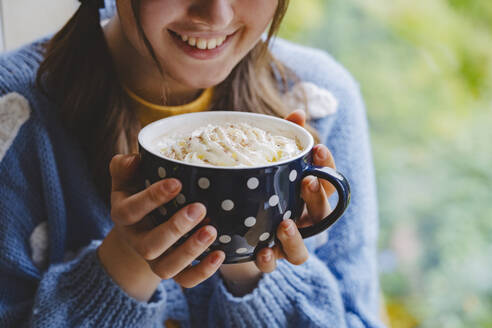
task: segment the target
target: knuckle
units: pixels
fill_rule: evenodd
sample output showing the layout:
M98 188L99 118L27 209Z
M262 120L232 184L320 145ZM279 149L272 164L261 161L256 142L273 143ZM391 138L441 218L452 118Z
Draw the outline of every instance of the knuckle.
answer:
M114 206L111 208L111 212L110 214L113 221L122 221L121 218L121 213L122 211L120 206Z
M197 273L196 275L198 282L201 282L205 280L213 274L215 268L209 265L201 267L199 267L197 269Z
M197 251L197 247L193 244L191 244L185 243L185 246L183 250L183 255L190 258L194 258L200 254L201 253Z
M162 279L165 280L167 280L173 278L173 276L170 271L166 270L162 265L159 265L159 262L150 262L150 267L153 272Z
M160 204L162 195L156 187L157 186L153 186L153 187L147 189L148 197L151 201L152 203L156 204Z
M131 217L130 213L126 209L121 206L113 206L111 209L111 218L112 218L114 222L124 223L125 224L131 222Z
M160 272L159 271L158 275L161 279L166 280L172 279L173 277L172 273L166 270L164 270Z
M186 230L179 221L181 221L175 217L168 221L169 229L170 233L176 238L178 238L185 234L187 232Z
M118 154L117 154L113 156L110 162L109 167L111 175L112 176L113 176L117 169L118 165L120 161L123 156L124 155Z
M153 251L151 246L144 240L142 240L137 244L136 248L135 246L137 252L140 256L146 260L151 260L155 257L153 257Z

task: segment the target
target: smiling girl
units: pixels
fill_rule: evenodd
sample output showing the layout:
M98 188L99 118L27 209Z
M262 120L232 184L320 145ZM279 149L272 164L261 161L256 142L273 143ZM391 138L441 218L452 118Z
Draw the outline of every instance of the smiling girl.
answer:
M378 287L375 257L377 230L377 210L366 117L358 87L349 74L326 53L273 38L288 6L288 0L115 0L84 0L72 18L58 33L0 57L0 172L2 179L0 186L0 327L38 326L43 327L158 327L174 325L200 327L378 327ZM168 221L156 227L147 226L147 214L177 197L182 187L177 179L164 179L141 191L137 188L139 160L136 135L143 126L160 118L191 112L230 109L275 115L307 127L322 142L312 150L315 165L335 167L346 174L352 186L352 203L343 218L327 233L303 241L297 228L315 223L330 212L332 185L311 176L303 179L300 192L307 205L303 215L297 222L287 219L277 229L277 244L259 251L255 262L223 265L224 252L215 250L197 264L193 261L210 246L217 236L215 226L205 224L177 248L172 245L199 224L207 221L205 205L198 203L187 204Z

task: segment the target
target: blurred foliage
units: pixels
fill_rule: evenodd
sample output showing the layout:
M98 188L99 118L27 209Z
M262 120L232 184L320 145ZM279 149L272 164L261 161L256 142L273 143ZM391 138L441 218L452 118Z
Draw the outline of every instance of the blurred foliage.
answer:
M376 169L380 210L380 257L381 281L393 327L492 327L492 158L491 143L492 137L492 1L486 0L310 0L292 2L281 35L301 43L326 50L349 69L359 82L367 105Z

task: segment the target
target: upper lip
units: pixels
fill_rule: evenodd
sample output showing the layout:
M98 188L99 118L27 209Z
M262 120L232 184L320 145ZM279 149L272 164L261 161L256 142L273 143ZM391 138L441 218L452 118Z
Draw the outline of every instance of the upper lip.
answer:
M169 30L176 33L181 36L185 36L197 38L207 39L211 39L225 37L235 33L235 31L229 32L205 32L179 31Z

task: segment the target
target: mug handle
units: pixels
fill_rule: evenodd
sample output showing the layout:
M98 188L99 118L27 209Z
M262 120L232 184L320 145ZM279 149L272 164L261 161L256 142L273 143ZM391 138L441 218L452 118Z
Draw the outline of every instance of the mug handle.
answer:
M305 238L310 237L327 229L341 217L350 202L350 186L346 178L339 172L329 167L322 167L309 165L302 175L303 178L310 175L329 181L335 188L338 194L338 202L334 210L329 215L319 222L311 226L299 228L302 237Z

